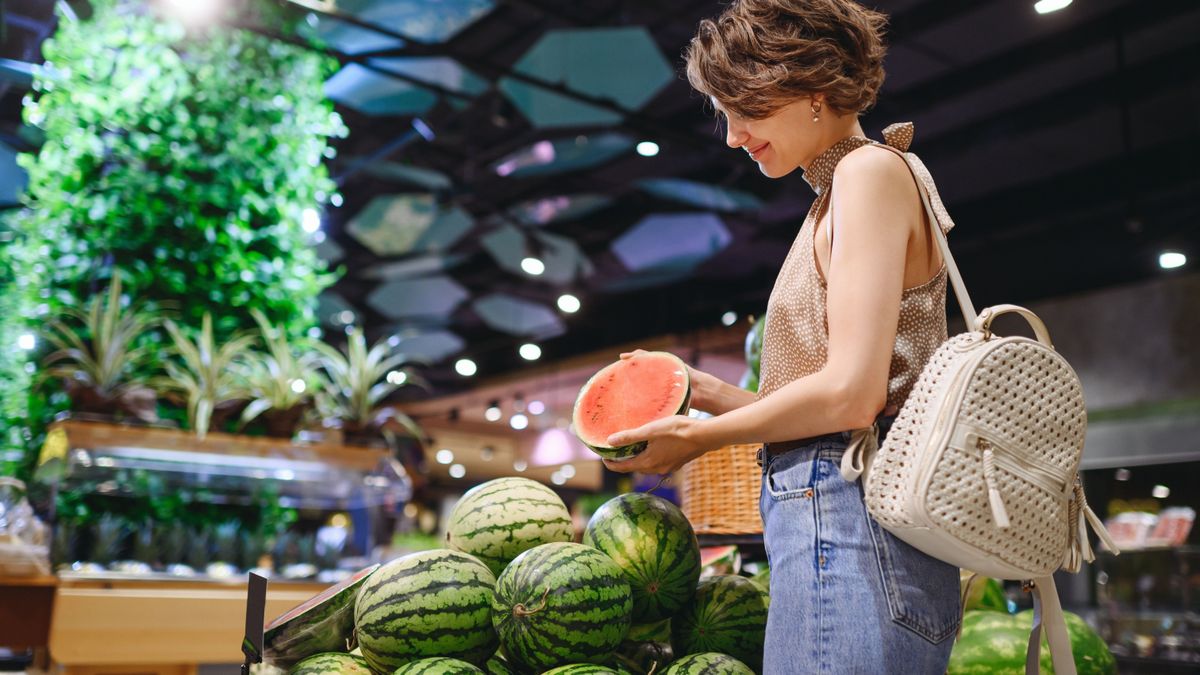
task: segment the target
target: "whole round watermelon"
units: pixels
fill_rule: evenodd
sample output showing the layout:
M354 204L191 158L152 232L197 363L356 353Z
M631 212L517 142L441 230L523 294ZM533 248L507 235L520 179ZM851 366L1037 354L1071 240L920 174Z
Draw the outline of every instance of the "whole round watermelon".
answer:
M458 659L435 657L414 661L395 670L393 675L482 675L484 671L472 664Z
M585 530L583 542L607 554L622 570L633 592L633 622L638 623L655 622L673 615L691 599L700 575L700 551L693 528L681 510L666 499L644 493L626 493L606 502L594 513Z
M611 666L586 663L584 664L571 664L560 666L544 672L542 675L632 675L628 670L620 666Z
M483 561L497 577L513 558L526 550L545 543L572 541L574 534L572 519L562 499L548 487L536 481L519 477L507 477L488 481L467 491L454 507L448 519L447 544L450 548L470 554Z
M699 580L693 601L678 615L672 619L672 642L676 658L694 654L712 652L730 655L757 670L761 665L767 618L767 605L759 588L745 577L734 575L719 575Z
M960 597L965 596L964 611L980 609L1008 613L1008 600L1004 593L1002 584L994 578L978 576L971 581L972 573L963 569L960 573ZM968 592L967 583L971 583L969 593Z
M414 660L435 656L455 658L482 665L496 651L497 641L490 615L495 578L485 564L470 555L456 551L437 549L407 555L387 563L374 573L361 588L355 604L355 632L360 649L371 667L378 672L389 672Z
M353 633L353 607L355 598L361 585L379 566L375 565L363 569L339 583L330 587L302 604L277 617L264 630L264 658L284 669L310 656L318 654L344 651L347 641Z
M493 622L506 658L519 670L542 670L579 662L598 663L610 658L629 630L632 605L631 591L620 568L604 554L592 547L573 543L550 543L523 552L504 570L497 581L492 607Z
M337 675L341 674L358 675L373 675L367 663L363 658L344 653L323 653L311 656L298 662L288 671L289 675Z
M489 675L516 675L516 671L510 666L501 653L497 652L482 667L485 672Z
M755 671L744 663L728 655L711 652L692 654L679 659L673 663L664 671L662 675L755 675Z
M766 320L766 314L755 319L748 332L745 341L744 348L747 365L756 382L759 378L760 372L761 357Z
M1014 615L991 611L975 610L966 612L962 622L962 634L954 646L947 671L948 675L969 675L977 673L1024 673L1028 641L1032 625L1032 611L1027 611ZM1117 672L1115 659L1103 640L1076 613L1064 612L1078 675L1112 675ZM1042 673L1053 673L1052 659L1043 634L1039 663Z

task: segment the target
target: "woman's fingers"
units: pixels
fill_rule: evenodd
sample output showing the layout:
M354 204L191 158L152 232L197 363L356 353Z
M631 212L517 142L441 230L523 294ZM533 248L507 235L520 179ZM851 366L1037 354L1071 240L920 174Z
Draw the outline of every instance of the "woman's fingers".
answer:
M631 352L624 352L620 354L620 359L624 360L647 353L644 349L637 349Z

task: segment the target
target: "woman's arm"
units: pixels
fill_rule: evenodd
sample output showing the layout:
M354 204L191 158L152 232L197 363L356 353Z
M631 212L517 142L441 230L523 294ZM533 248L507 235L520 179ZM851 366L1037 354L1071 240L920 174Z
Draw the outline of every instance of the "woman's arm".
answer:
M714 415L720 415L753 403L757 397L755 393L728 383L708 373L689 367L692 389L692 408Z
M861 148L847 155L838 166L833 189L834 242L827 277L827 316L830 350L823 370L788 384L769 396L705 421L676 416L612 435L609 444L618 445L640 440L650 440L647 450L633 459L605 464L617 471L667 472L711 449L737 443L779 442L868 426L886 403L888 375L897 328L909 238L919 225L912 220L919 217L917 188L904 161L887 150Z

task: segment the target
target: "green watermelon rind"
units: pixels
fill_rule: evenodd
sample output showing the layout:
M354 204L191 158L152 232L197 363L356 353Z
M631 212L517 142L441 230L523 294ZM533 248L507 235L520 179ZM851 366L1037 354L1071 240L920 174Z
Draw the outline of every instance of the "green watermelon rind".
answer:
M965 613L962 623L962 634L954 646L948 666L947 675L971 675L975 673L991 673L1024 672L1028 641L1032 625L1032 611L1028 610L1015 615L987 610L973 610ZM1113 675L1117 672L1116 661L1106 644L1077 614L1064 612L1078 675ZM1042 673L1053 673L1052 660L1043 635L1039 664Z
M396 669L392 675L484 675L484 671L474 665L463 660L443 657L431 657L411 662Z
M729 655L715 652L705 652L685 656L677 660L663 671L661 675L755 675L755 671L741 661Z
M620 568L604 554L592 547L574 543L565 542L540 545L523 553L506 568L497 581L492 606L492 619L506 660L518 671L531 670L537 672L572 663L600 663L610 658L628 632L632 607L632 592Z
M612 367L621 361L606 366L590 377L580 390L573 407L572 416L572 428L577 438L596 454L605 459L614 460L628 459L639 454L646 449L647 443L643 441L617 447L610 447L585 437L581 430L578 422L581 404L586 394L592 387L594 383ZM685 391L680 407L672 414L685 414L690 406L691 391L690 372L686 364L678 357L668 352L649 352L644 356L666 357L671 359L678 363L683 372Z
M690 601L700 576L700 549L693 527L679 508L663 498L644 493L626 493L608 501L595 512L586 527L582 543L595 547L610 557L621 569L633 592L633 623L639 624L656 622L671 617Z
M543 672L542 675L632 675L630 671L618 665L616 666L586 663L579 664L570 664L557 667L551 669Z
M372 671L365 659L345 653L321 653L305 658L298 662L288 671L288 675L336 675L341 674L360 675L371 675Z
M360 570L345 580L325 590L304 603L275 618L264 631L264 661L285 668L315 654L341 652L347 650L347 640L353 632L353 607L359 588L380 565L376 564Z
M390 672L412 661L430 657L446 657L459 659L481 666L496 652L497 642L491 619L491 606L495 577L483 562L467 554L447 549L436 549L406 555L391 561L377 570L361 588L355 603L355 634L358 645L372 669L378 672Z
M720 575L700 579L694 599L682 612L672 619L672 643L676 659L699 653L714 652L729 655L757 670L761 668L762 654L767 618L767 606L760 589L746 578L735 575Z
M521 477L504 477L485 482L467 491L457 502L448 519L446 542L448 547L471 555L484 562L497 578L516 555L537 545L574 540L573 518L560 496L542 483Z

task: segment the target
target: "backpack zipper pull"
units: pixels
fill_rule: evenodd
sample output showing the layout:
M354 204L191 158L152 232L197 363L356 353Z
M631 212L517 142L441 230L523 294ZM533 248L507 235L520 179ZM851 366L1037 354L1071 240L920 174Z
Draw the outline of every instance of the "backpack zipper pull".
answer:
M1010 520L997 484L995 474L994 455L990 443L983 439L979 439L979 445L983 450L983 467L984 479L987 487L990 506L994 521L999 528L1004 529L1010 527Z

